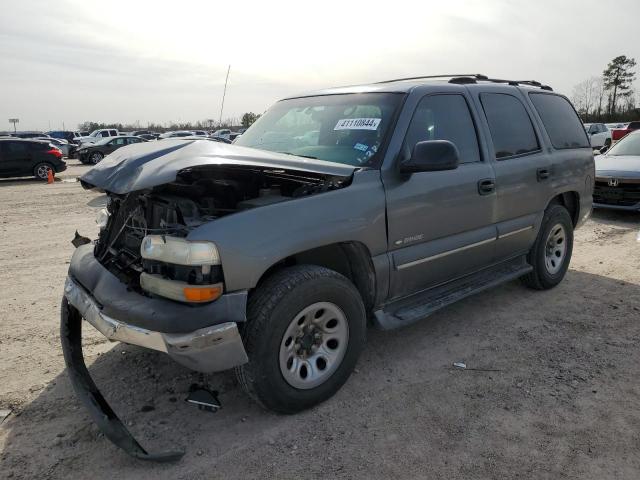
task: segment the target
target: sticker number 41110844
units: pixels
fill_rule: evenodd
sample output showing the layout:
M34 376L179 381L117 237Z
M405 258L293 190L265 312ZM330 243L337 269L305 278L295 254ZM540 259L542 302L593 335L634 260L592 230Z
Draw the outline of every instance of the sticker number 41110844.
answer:
M334 130L376 130L381 122L381 118L351 118L349 119L340 119L334 128Z

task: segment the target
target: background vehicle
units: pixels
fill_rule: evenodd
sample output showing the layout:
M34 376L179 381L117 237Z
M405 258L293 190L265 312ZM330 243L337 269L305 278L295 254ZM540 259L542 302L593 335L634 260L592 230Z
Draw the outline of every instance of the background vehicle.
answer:
M629 133L611 147L606 154L597 156L595 161L596 167L596 172L594 192L594 207L640 211L640 131L636 130Z
M231 133L232 133L230 129L221 129L214 131L212 134L212 136L228 138Z
M71 151L71 147L69 143L65 139L51 138L53 137L44 136L40 137L33 138L37 140L42 140L47 142L51 145L59 149L64 157L68 157ZM74 146L75 148L75 143Z
M140 137L126 136L119 136L115 138L106 138L94 143L81 146L77 151L78 159L83 163L97 164L106 156L118 149L124 146L144 142L146 141Z
M80 133L76 131L50 131L46 134L52 138L63 139L70 143L79 144Z
M120 136L118 130L114 129L99 129L92 132L87 136L83 136L76 139L80 145L87 143L94 143L103 138Z
M138 145L117 152L82 176L82 185L109 195L104 225L95 244L78 247L71 260L61 314L63 347L71 381L84 402L97 420L110 419L106 434L116 430L103 398L83 393L92 385L82 361L79 328L82 317L109 337L165 352L173 359L197 371L210 372L236 367L239 384L264 407L283 413L295 413L328 399L347 381L364 346L368 321L385 330L409 325L462 298L518 277L533 289L549 289L561 283L571 260L574 230L591 211L594 170L593 152L578 116L569 100L540 83L494 80L476 75L437 80L417 78L329 90L277 102L231 145L175 139ZM139 458L120 423L111 440Z
M155 140L159 137L158 136L157 134L142 134L138 135L133 135L148 141Z
M56 173L66 170L66 164L62 159L62 154L60 150L50 145L48 141L0 138L0 177L6 178L10 177L33 176L41 180L47 180L48 174L50 170Z
M163 133L158 136L158 139L172 138L194 136L193 132L189 131L170 131Z
M626 128L616 129L612 131L612 140L614 143L620 140L629 133L635 130L640 129L640 121L634 121L627 124Z
M586 131L589 136L591 146L598 149L611 144L611 132L605 124L601 123L593 123L591 124L585 124L584 126Z

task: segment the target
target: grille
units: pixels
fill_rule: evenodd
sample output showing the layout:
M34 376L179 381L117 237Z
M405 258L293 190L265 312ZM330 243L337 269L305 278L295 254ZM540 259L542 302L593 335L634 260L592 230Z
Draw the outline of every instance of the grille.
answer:
M608 181L596 181L594 191L593 198L596 203L619 206L633 206L640 203L640 183L629 183L621 182L615 187L608 185Z

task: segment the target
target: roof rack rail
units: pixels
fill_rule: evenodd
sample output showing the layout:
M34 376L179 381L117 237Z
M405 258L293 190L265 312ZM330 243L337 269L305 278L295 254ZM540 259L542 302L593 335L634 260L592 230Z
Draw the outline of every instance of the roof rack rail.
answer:
M510 80L490 78L488 76L481 74L443 74L439 75L434 75L420 76L400 78L376 82L374 83L379 84L426 79L449 78L449 83L460 84L471 84L478 83L478 81L485 81L495 83L507 84L512 86L525 85L539 88L544 90L553 91L551 87L534 80Z
M479 81L485 81L495 83L506 84L514 86L524 85L536 87L544 90L553 91L551 87L547 85L544 85L540 82L533 80L511 80L490 78L484 75L477 74L475 75L469 75L457 76L450 79L448 83L463 84L469 84L476 83Z
M375 84L394 83L392 82L407 81L425 79L447 78L466 77L472 77L480 79L488 78L484 75L480 74L442 74L440 75L435 75L421 76L400 78L375 82Z

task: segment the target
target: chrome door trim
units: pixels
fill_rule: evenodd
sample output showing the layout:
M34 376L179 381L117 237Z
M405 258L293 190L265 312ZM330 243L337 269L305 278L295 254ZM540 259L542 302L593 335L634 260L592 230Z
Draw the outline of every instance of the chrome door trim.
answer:
M517 234L522 233L531 229L533 229L533 225L530 225L525 227L518 229L505 233L502 234L498 236L498 239L501 239L509 237Z
M454 249L443 252L437 254L412 261L407 263L401 264L396 266L396 270L400 270L408 268L430 261L434 260L453 254L492 242L497 239L494 237L470 244Z

